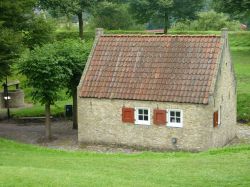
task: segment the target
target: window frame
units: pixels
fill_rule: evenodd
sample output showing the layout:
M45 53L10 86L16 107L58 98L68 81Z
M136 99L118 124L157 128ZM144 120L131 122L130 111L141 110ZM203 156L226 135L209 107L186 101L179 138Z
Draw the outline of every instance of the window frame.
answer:
M220 104L218 112L218 126L221 126L221 110L222 106Z
M151 115L150 108L146 107L135 107L135 124L140 125L150 125L150 124L151 118L150 120L151 116L150 113ZM147 114L148 118L148 121L143 120L139 120L139 111L140 109L144 110L148 110L148 116ZM144 114L143 115L144 117Z
M175 127L182 128L183 126L183 111L180 109L168 109L167 112L167 122L166 126L169 127ZM180 112L180 118L181 122L179 123L175 122L171 122L170 119L171 115L169 114L173 111L176 112ZM176 119L176 114L175 117Z

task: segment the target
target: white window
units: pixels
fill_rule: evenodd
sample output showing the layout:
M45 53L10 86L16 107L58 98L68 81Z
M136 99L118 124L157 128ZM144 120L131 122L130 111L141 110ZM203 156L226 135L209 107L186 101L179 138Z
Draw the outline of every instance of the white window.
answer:
M182 110L174 109L170 109L172 110L168 110L167 121L167 126L172 127L183 127L183 114Z
M220 105L218 113L218 125L221 125L221 110L222 106Z
M151 109L142 107L139 107L135 108L135 124L151 125L150 124L150 110Z

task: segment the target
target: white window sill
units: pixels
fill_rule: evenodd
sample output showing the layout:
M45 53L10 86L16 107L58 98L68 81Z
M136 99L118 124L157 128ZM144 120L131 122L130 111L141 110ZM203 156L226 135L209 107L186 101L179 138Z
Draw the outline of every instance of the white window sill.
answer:
M150 122L140 121L135 121L135 124L138 125L145 125L149 126L150 124Z
M167 127L171 127L182 128L183 126L183 124L177 123L169 123L168 122Z

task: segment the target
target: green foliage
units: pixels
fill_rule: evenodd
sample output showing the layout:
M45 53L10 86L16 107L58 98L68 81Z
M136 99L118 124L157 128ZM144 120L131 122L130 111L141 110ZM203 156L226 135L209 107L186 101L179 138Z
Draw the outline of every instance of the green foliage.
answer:
M220 30L223 28L227 28L234 31L236 30L240 30L240 22L236 21L230 21L229 17L226 15L222 13L216 13L216 12L212 10L212 11L198 13L198 17L197 20L191 21L188 20L184 21L177 22L173 28L173 30L195 30L197 31Z
M42 18L34 16L34 9L36 0L11 0L13 1L6 0L2 0L0 4L0 68L1 72L0 73L0 81L3 76L9 75L10 71L11 64L15 61L20 54L21 50L25 45L22 44L26 43L31 49L36 45L40 45L46 42L51 41L52 33L51 25L47 24Z
M17 32L14 32L12 29L4 28L0 25L0 81L6 76L10 74L11 63L12 64L16 60L19 55L19 54L21 47L20 43L21 41L21 34Z
M184 0L186 1L180 0L131 0L130 3L131 11L137 19L139 23L147 23L150 19L157 18L165 21L164 22L165 31L169 28L171 23L170 18L171 20L190 19L194 19L196 11L200 10L201 9L203 4L203 0Z
M56 31L55 36L56 36L56 40L59 41L66 39L75 39L75 40L79 38L79 34L78 31ZM92 32L84 32L84 40L87 41L93 41L95 37L95 33L94 31Z
M213 8L218 11L221 12L227 13L231 15L232 17L237 19L248 20L248 24L249 23L250 13L250 1L248 0L214 0L213 3Z
M128 11L128 6L124 4L118 4L110 2L105 1L100 3L99 3L94 10L94 15L93 13L94 18L93 19L95 27L103 28L111 30L112 29L128 29L134 24L131 16Z
M53 41L54 41L54 32L56 28L55 27L55 22L54 22L50 19L46 19L42 16L35 16L34 18L29 21L28 21L26 30L27 29L29 31L25 32L24 39L24 41L25 45L31 49L32 49L37 45L41 46L42 44L49 43Z
M64 72L65 72L64 68L60 66L60 57L57 57L56 54L57 52L53 44L46 44L41 47L37 47L32 51L22 57L20 61L19 68L21 73L27 77L27 85L33 88L31 93L32 97L32 100L44 104L46 103L53 104L60 98L58 93L63 86L62 81L64 78Z
M78 17L79 31L79 35L82 40L83 38L83 22L84 22L82 13L86 11L88 11L89 12L92 8L98 1L98 0L55 0L39 0L39 5L40 3L41 7L47 10L62 14L66 16L72 15L77 15Z
M3 27L12 28L10 29L17 30L23 30L26 26L27 21L32 18L33 14L33 7L35 6L36 0L1 0L0 7L0 22L3 22Z
M69 40L65 40L54 43L55 46L57 51L57 55L60 61L60 65L64 67L65 72L64 73L64 78L62 81L64 82L69 93L72 94L72 92L78 85L84 68L88 58L90 51L92 42L88 42L88 43L85 42L80 40L76 40L68 39Z
M32 87L31 96L32 94L32 100L40 102L42 104L48 103L52 104L59 99L59 91L66 86L70 90L78 85L80 77L89 53L90 49L90 44L84 42L79 40L66 40L62 41L59 41L52 44L46 44L41 47L37 47L32 51L23 56L19 65L19 71L27 77L27 85Z
M113 154L78 151L70 151L54 150L42 147L19 143L4 139L0 139L0 186L74 186L139 186L165 186L171 184L170 186L200 186L204 187L219 186L236 187L234 186L248 187L250 182L249 171L250 155L250 145L241 145L208 151L200 153L168 152L159 153L147 152L134 154L114 153Z

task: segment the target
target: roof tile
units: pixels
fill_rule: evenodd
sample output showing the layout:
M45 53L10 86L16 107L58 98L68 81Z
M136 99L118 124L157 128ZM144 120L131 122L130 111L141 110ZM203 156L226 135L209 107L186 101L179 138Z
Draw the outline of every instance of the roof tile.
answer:
M162 101L183 102L207 104L212 80L214 77L218 55L221 49L221 38L218 36L160 36L110 35L105 35L100 37L95 49L88 69L82 84L80 97L87 97L125 99L149 100L154 101Z

